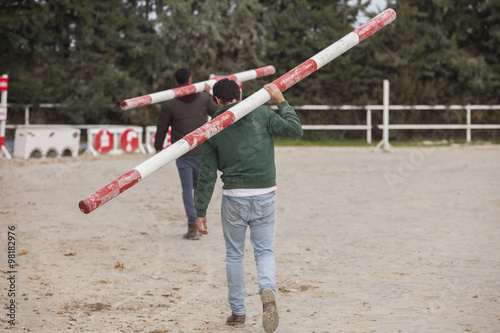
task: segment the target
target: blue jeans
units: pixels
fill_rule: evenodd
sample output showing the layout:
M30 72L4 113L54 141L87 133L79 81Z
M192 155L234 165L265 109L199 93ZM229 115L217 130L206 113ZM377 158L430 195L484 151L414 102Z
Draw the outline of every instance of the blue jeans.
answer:
M188 219L188 224L192 225L196 225L196 211L194 205L194 195L196 191L201 158L201 153L196 155L192 155L182 156L177 159L176 163L181 181L182 189L182 194L186 215Z
M243 261L245 245L245 236L247 225L250 229L250 240L253 247L258 276L259 294L266 288L270 288L276 293L276 268L273 248L275 241L275 223L276 219L275 202L275 193L244 197L232 197L224 195L222 201L221 210L223 231L226 247L226 264L228 291L228 299L231 311L238 316L246 313L245 302L246 293Z

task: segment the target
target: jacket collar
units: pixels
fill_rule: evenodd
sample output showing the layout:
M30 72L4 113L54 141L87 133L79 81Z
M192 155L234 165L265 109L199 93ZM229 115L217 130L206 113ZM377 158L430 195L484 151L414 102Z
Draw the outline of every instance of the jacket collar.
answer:
M195 93L193 94L187 95L179 97L177 98L180 100L186 103L190 103L197 99L200 93ZM186 84L188 83L184 84L178 85L178 87L181 87L189 85L190 84Z
M219 115L236 105L242 101L237 101L237 102L227 105L224 106L218 109L214 115L214 117L218 116Z

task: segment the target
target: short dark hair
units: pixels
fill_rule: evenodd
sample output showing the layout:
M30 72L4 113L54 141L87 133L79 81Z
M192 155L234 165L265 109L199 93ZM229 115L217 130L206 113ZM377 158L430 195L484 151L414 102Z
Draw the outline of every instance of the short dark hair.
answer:
M223 104L231 103L234 99L239 100L240 98L240 90L238 84L234 81L227 79L222 79L215 83L213 87L213 96L218 98Z
M189 78L191 77L191 73L190 73L189 69L185 68L180 68L182 69L178 69L175 74L175 78L178 84L184 84L189 82Z

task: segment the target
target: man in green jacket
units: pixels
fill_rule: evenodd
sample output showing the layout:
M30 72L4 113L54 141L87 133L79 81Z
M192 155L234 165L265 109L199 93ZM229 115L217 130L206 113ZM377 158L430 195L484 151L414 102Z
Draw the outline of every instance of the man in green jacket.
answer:
M203 143L201 147L203 152L195 200L197 214L196 227L201 234L208 234L206 212L212 196L217 176L217 170L222 171L223 193L221 212L221 217L226 249L226 264L228 291L228 299L232 313L227 320L228 325L244 324L246 316L245 299L246 295L243 260L246 228L250 227L250 238L257 266L259 289L263 305L263 326L266 332L274 332L278 326L279 320L275 299L277 295L276 282L276 269L274 253L276 211L275 206L276 174L273 136L297 138L303 134L301 122L293 109L284 98L279 89L272 83L263 87L271 95L270 104L278 104L278 114L265 106L261 106ZM214 118L237 104L241 99L239 87L234 81L223 79L213 86L213 95L220 109L214 114Z

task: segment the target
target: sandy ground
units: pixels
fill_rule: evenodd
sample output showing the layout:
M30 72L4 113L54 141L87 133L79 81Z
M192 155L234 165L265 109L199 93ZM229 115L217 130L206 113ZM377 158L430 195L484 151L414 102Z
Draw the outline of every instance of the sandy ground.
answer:
M280 321L279 332L500 332L500 146L455 146L443 148L397 148L391 153L374 153L371 148L276 148L278 176L277 206L278 212L276 255L277 259ZM0 270L1 330L39 332L263 332L253 252L249 243L245 260L247 279L247 322L243 328L236 329L225 326L228 310L223 241L219 218L221 190L216 188L208 216L210 234L199 241L186 241L181 238L186 228L179 181L174 162L90 214L85 216L78 209L78 201L144 161L147 156L136 155L32 160L0 160ZM16 226L16 326L9 326L6 306L10 303L6 243L8 226Z

